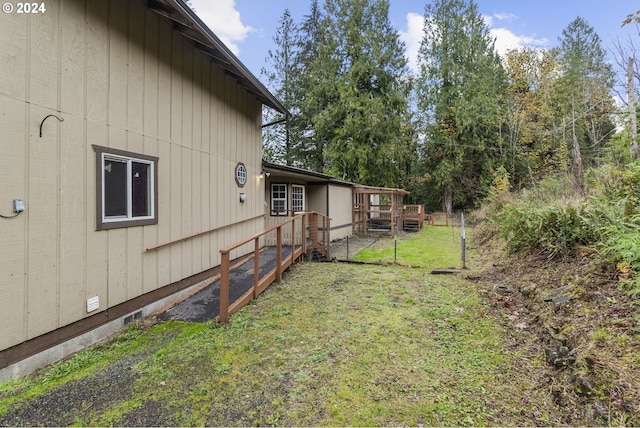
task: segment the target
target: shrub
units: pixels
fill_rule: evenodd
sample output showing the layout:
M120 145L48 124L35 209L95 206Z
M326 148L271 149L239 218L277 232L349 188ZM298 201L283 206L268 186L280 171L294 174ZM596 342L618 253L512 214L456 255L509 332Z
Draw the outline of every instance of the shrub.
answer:
M499 231L499 236L505 239L509 250L519 252L540 252L545 254L550 258L572 256L577 245L590 244L594 234L590 226L585 222L577 209L572 204L564 208L552 205L542 208L537 208L527 204L522 205L509 205L504 208L498 219Z
M634 274L640 271L640 161L621 168L610 164L587 173L590 198L584 201L572 189L569 177L557 175L539 183L534 190L523 191L518 200L511 199L508 203L498 204L496 198L487 202L494 208L488 211L488 223L493 225L499 237L505 239L507 247L511 252L544 253L550 258L572 256L579 245L593 246L602 254L607 262L628 267L636 285L635 289L640 290L640 275ZM503 202L508 199L501 195L499 202Z

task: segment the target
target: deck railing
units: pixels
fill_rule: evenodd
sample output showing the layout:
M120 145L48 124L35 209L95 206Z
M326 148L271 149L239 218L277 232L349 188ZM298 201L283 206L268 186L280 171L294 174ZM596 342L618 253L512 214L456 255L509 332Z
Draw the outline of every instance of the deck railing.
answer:
M292 264L308 252L320 252L328 256L329 242L330 218L315 212L304 212L289 218L277 225L272 226L253 236L220 250L221 256L220 295L220 308L218 322L226 322L229 315L235 312L261 293L273 282L282 280L282 273ZM234 250L253 241L254 249L252 255L254 260L253 279L252 287L234 302L229 302L230 253ZM260 278L259 265L261 248L261 240L266 241L275 233L276 264L273 269ZM283 259L283 249L287 246L291 246L290 254ZM292 238L285 241L285 234Z
M416 223L417 228L422 228L425 221L425 214L424 205L404 205L403 210L405 225L405 227L407 223Z

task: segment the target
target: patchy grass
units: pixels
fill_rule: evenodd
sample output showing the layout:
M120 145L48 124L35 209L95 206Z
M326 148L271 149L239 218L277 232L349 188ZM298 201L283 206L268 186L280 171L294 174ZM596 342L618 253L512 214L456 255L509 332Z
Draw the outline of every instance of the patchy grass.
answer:
M104 367L114 360L135 352L139 348L145 348L154 337L147 335L143 335L143 331L139 324L132 324L107 343L95 346L77 354L64 361L52 364L45 370L41 371L37 377L30 376L24 379L0 383L0 414L6 413L19 399L26 400L40 395L58 386L81 378Z
M226 426L269 425L307 426L472 425L550 425L552 421L544 394L529 375L520 371L527 356L505 351L505 333L488 313L490 304L479 296L475 284L457 276L431 276L426 268L410 269L400 266L389 266L307 263L293 267L282 281L232 317L227 325L172 322L134 327L103 346L89 350L20 381L8 383L0 387L0 425L72 425L95 426L118 425ZM422 259L404 263L429 267L449 267L457 255L438 264L424 248L433 247L431 231L445 234L454 242L449 228L430 228L408 245L422 249Z
M364 249L354 256L354 260L369 262L396 263L403 265L417 266L431 269L436 268L457 268L462 267L461 252L461 239L459 227L433 226L425 226L420 232L410 234L405 238L394 240L385 240L379 245Z

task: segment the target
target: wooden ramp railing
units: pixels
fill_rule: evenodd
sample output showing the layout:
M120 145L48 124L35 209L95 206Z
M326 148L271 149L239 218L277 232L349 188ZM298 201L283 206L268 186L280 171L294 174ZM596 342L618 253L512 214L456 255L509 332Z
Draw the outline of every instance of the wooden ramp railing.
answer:
M330 218L315 212L304 212L288 219L253 236L220 250L221 256L220 295L220 308L218 321L223 323L228 320L228 316L235 312L261 293L274 281L280 282L282 278L282 273L292 264L308 252L318 253L329 256L329 240ZM230 252L254 241L254 249L252 255L254 262L252 287L234 302L229 303L230 273ZM261 241L275 233L275 267L261 278L259 269L261 246ZM291 252L283 259L283 248L287 246L291 246ZM284 235L291 239L283 239Z

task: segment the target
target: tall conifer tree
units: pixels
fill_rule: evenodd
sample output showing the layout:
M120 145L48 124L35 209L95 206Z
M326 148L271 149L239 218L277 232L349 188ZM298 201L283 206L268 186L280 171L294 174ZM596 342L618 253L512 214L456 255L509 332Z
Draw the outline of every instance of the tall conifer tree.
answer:
M419 107L423 116L423 131L425 138L423 147L424 175L428 193L436 197L444 210L451 212L454 206L469 206L486 193L491 177L491 170L501 162L499 149L501 144L500 131L503 119L502 107L505 86L504 71L486 25L473 1L459 0L436 0L425 7L425 31L419 52L420 75L418 86Z
M275 49L269 51L266 60L271 67L262 69L261 73L266 79L271 90L291 113L296 111L296 83L295 66L298 32L297 26L292 18L289 10L285 9L279 21L279 25L273 38ZM299 136L287 120L278 124L267 127L263 133L263 141L265 156L268 160L284 163L291 166L294 162L296 157L296 150ZM281 117L270 109L264 109L264 119L265 123L277 122Z
M611 93L614 83L614 75L611 66L606 58L606 51L602 48L601 40L593 28L583 18L577 17L562 31L560 51L564 67L564 72L558 82L557 95L559 110L559 116L564 118L564 139L569 142L568 147L572 148L575 141L580 147L571 152L578 154L587 167L595 164L602 148L613 132L615 127L611 119L615 109Z
M408 132L409 122L408 98L410 86L404 53L404 46L389 20L389 4L387 0L327 0L325 6L327 14L327 46L334 47L332 57L339 65L337 80L337 102L330 106L331 121L324 124L331 135L329 154L330 171L340 178L366 184L391 186L398 185L402 174L400 170L406 166L406 159L412 156L412 133Z
M319 172L326 172L327 166L327 149L331 139L331 130L329 125L332 121L330 108L338 102L336 77L338 73L339 63L333 56L335 48L327 37L326 18L321 9L317 0L312 0L309 13L300 26L300 37L298 43L298 53L296 59L296 97L297 115L291 118L292 127L296 129L300 138L300 148L297 159L303 167Z

